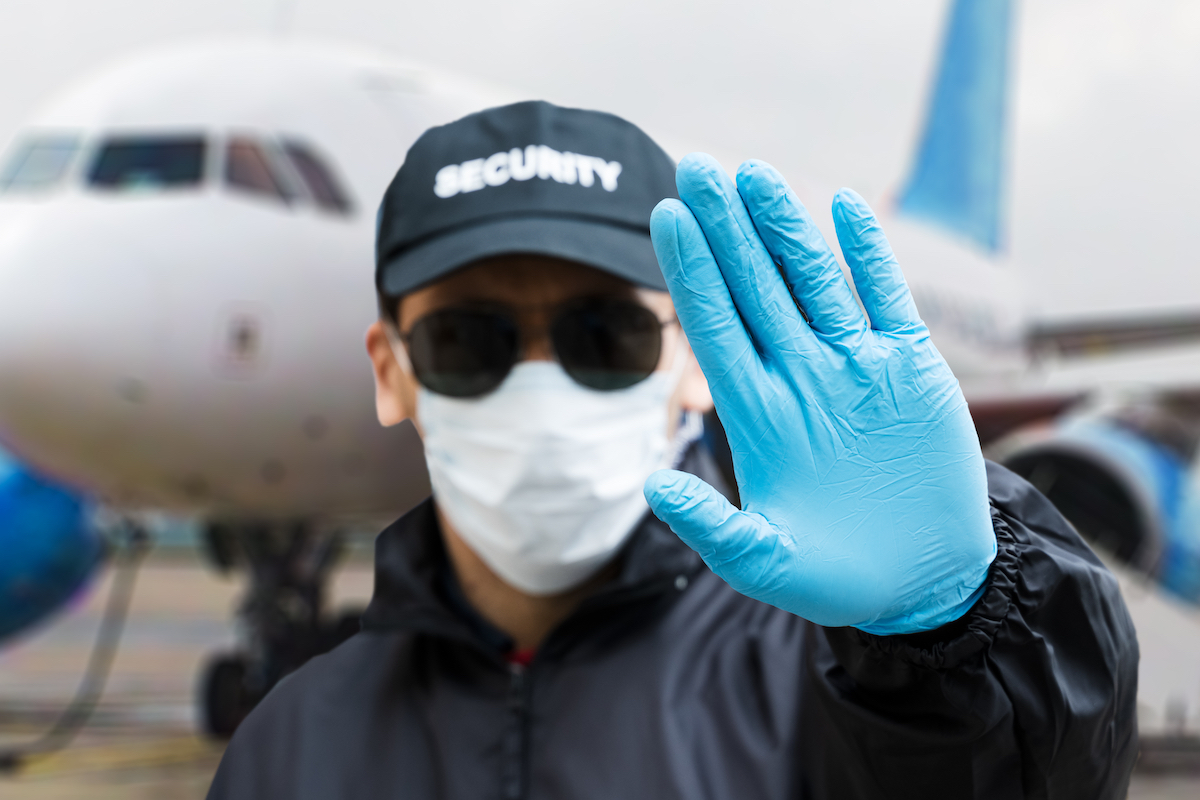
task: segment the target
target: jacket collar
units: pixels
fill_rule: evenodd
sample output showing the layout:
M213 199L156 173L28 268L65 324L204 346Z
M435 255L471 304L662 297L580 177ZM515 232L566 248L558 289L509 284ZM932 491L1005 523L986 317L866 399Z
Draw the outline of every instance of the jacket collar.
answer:
M362 630L417 632L489 645L489 649L507 650L506 639L469 607L459 590L444 547L432 499L427 499L382 532L376 542L374 595L362 618ZM640 522L618 554L619 568L614 578L581 605L572 618L608 609L649 602L673 591L679 576L691 577L704 566L698 556L678 539L665 524L649 513ZM714 473L707 455L694 446L685 458L681 468L711 480Z
M493 639L477 628L480 620L467 618L462 612L466 602L457 586L443 543L432 499L427 499L380 534L376 542L374 595L362 619L363 630L409 630L448 636ZM654 516L647 513L617 555L620 565L615 577L584 603L582 607L608 606L657 594L671 588L679 575L692 576L701 566L700 558Z

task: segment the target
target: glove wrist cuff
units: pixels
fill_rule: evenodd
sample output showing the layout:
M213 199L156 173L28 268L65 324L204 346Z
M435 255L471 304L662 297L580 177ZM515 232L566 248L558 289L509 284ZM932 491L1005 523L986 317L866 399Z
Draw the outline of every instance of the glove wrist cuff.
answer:
M991 510L991 520L997 543L997 551L978 599L965 614L936 629L907 634L880 635L859 629L844 629L869 649L925 667L940 669L952 667L988 646L1008 613L1016 587L1020 556L1019 546L1010 526L994 506Z
M925 590L914 605L900 614L853 627L876 636L907 635L935 631L964 617L982 597L987 586L991 566L994 562L998 551L994 519L989 519L990 506L981 510L977 519L964 521L981 529L969 532L973 536L986 537L992 545L987 558L970 565L966 573L947 577Z

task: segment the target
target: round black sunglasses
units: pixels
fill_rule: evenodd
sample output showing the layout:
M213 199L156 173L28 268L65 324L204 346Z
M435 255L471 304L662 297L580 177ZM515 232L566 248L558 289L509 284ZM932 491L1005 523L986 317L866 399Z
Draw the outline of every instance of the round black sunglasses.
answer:
M523 355L522 337L513 307L494 304L473 304L436 310L418 319L406 332L399 333L418 381L432 392L458 398L479 397L497 388ZM649 308L634 301L617 298L599 297L568 301L557 308L547 329L554 356L569 376L583 386L605 392L627 388L647 378L657 368L662 350L663 329L677 320L660 320Z

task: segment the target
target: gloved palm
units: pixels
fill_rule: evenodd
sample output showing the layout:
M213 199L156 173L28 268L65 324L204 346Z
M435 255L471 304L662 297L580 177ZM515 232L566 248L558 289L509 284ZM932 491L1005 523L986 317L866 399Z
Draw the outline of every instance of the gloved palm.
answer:
M707 484L683 472L659 471L647 481L646 494L653 510L734 589L826 626L854 626L881 635L932 629L965 614L981 592L996 546L990 520L984 466L975 431L957 382L930 339L887 241L865 202L848 190L837 193L833 208L838 239L869 319L865 319L834 256L799 201L774 169L758 161L741 165L735 185L711 157L696 154L683 159L676 177L682 201L665 200L650 221L654 244L682 325L708 382L728 436L744 510L737 510Z

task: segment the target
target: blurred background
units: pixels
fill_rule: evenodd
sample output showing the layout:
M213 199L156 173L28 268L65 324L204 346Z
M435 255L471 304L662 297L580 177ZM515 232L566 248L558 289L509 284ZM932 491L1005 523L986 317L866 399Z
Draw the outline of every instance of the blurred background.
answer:
M732 159L759 158L827 187L851 186L875 203L895 193L907 170L929 91L948 6L945 0L745 3L591 2L439 3L318 2L314 0L189 3L118 0L100 3L11 0L0 35L1 137L6 138L48 97L101 65L151 46L203 37L242 33L326 38L367 44L433 67L510 86L518 95L613 111L645 127ZM1014 64L1011 257L1040 286L1036 303L1055 314L1183 306L1197 286L1189 276L1192 219L1200 156L1193 144L1200 107L1200 9L1182 0L1048 0L1017 5Z
M807 2L472 2L76 0L7 0L0 12L0 182L18 188L30 141L58 145L81 130L123 136L56 149L123 153L169 184L162 148L217 129L225 184L241 192L279 195L293 214L288 223L205 208L169 210L210 221L203 232L171 234L171 247L200 253L188 269L146 275L125 268L139 259L162 264L149 231L173 230L170 216L140 216L92 262L72 247L88 232L120 230L135 209L54 208L50 193L0 201L0 343L0 441L13 455L0 461L0 484L21 478L20 498L62 486L66 497L0 531L0 562L58 565L44 602L8 626L0 606L0 747L32 742L59 723L88 664L105 674L104 621L128 620L104 692L86 726L64 751L25 761L0 783L4 797L202 797L221 753L220 728L235 725L258 671L277 674L338 638L341 624L371 596L371 532L426 491L411 431L388 437L370 427L368 363L356 348L372 314L370 235L378 196L418 132L485 104L530 97L614 112L644 127L675 155L703 148L732 169L745 157L769 161L796 183L819 217L838 186L854 187L882 212L904 218L901 198L915 179L953 4L945 0ZM1200 504L1193 500L1200 374L1200 277L1193 243L1200 211L1200 5L1184 0L1045 0L1035 3L961 3L1002 9L980 20L1010 19L1007 102L994 120L1003 134L1000 242L993 247L942 225L937 246L897 223L897 250L907 270L928 253L953 267L956 252L1004 296L1012 330L963 305L958 323L1010 331L959 355L968 399L1000 420L988 452L1014 462L1102 544L1119 573L1143 641L1143 726L1156 748L1136 776L1132 797L1194 797L1200 708ZM278 288L289 276L265 231L347 264L326 297L346 293L338 345L286 352L323 306ZM221 451L221 419L200 418L205 404L262 431L250 408L295 422L255 453L245 478ZM350 74L390 97L390 116L341 100L333 76ZM120 409L67 402L49 376L75 368L85 395L92 378ZM188 336L163 316L185 317L197 298L212 307L195 324L207 338L179 358L164 349ZM224 393L203 404L182 367L163 378L155 370L194 357ZM247 38L301 50L337 45L335 55L288 56L282 67L247 49ZM32 552L28 542L48 524L59 525L74 560ZM174 452L172 462L118 452L112 443L135 434ZM123 615L121 569L142 559L141 531L155 538ZM405 484L394 506L376 503L370 473ZM87 349L126 325L138 353ZM253 284L210 300L195 275L221 278ZM273 179L235 171L236 156L261 151ZM258 489L241 496L205 471L208 462ZM312 490L335 470L345 488L338 497ZM1005 364L968 384L977 357ZM354 388L349 412L321 383ZM307 478L303 464L317 446L330 451ZM26 585L0 563L0 588ZM278 622L282 594L302 611ZM45 286L16 273L33 265L45 272ZM88 372L107 357L122 363L109 374ZM307 151L333 188L306 172ZM194 419L196 430L176 442L180 419ZM149 305L161 306L143 328L132 324ZM103 306L114 291L132 297L127 306ZM160 100L164 135L149 138ZM48 314L70 310L69 331ZM36 367L8 368L18 352Z

